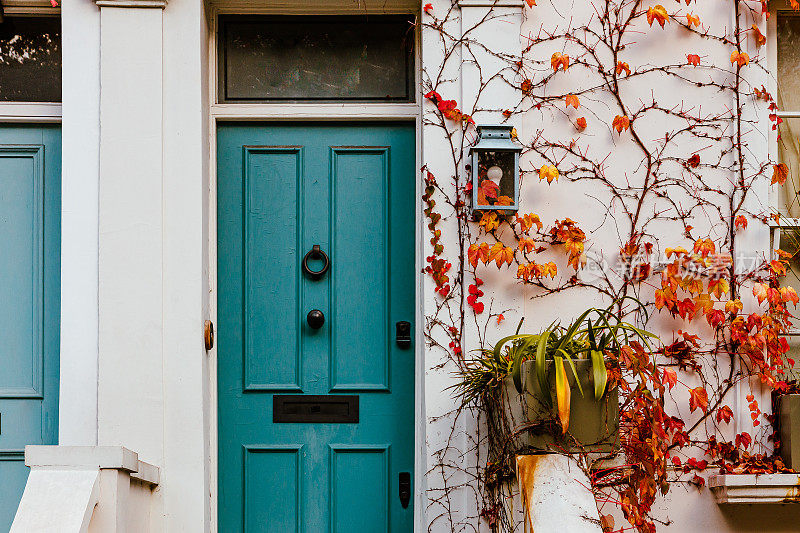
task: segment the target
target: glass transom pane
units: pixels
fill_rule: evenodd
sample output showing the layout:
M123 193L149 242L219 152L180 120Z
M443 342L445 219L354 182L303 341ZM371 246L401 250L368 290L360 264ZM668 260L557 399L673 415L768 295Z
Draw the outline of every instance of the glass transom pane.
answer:
M0 101L33 102L61 102L61 40L60 19L49 17L5 17L0 24Z
M264 17L244 16L223 16L220 20L219 54L220 74L220 98L221 102L331 100L376 101L414 101L413 44L414 40L413 17L401 15L383 16L336 16L314 17L279 16Z
M778 12L777 23L777 79L778 83L777 104L781 110L790 111L800 111L800 16L790 13Z

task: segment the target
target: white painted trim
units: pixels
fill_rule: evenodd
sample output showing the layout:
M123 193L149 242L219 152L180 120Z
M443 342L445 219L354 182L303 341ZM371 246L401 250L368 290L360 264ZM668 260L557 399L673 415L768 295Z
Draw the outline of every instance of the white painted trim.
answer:
M60 5L57 7L52 7L49 0L2 0L3 14L7 16L23 15L32 16L47 16L58 15L61 10Z
M16 123L20 122L31 123L57 123L61 122L62 116L62 103L56 103L13 102L4 102L0 104L0 122L6 123L11 122Z
M319 0L210 0L209 4L215 15L222 14L269 14L292 15L324 15L347 14L385 14L420 13L420 2L416 0L330 0L326 2Z
M790 474L741 474L737 475L729 474L709 476L708 485L718 504L774 504L797 503L800 492L800 482L797 474Z
M501 7L522 8L524 5L521 0L459 0L458 5L461 9L466 8L487 7L485 8Z
M421 4L416 0L363 0L357 3L351 0L311 1L303 2L267 0L267 6L258 7L246 0L233 0L226 2L212 2L208 11L209 23L209 112L211 120L209 130L208 266L209 318L217 324L217 207L216 200L217 178L217 142L216 135L218 122L231 121L300 121L309 120L332 121L415 121L416 169L420 169L423 163L422 148L423 144L422 107L424 102L421 84L422 53L421 36L418 28L415 41L415 70L416 102L397 104L309 103L287 104L217 104L218 81L217 74L217 22L220 14L302 14L407 13L420 14ZM427 495L426 477L427 463L425 392L425 350L423 296L424 241L425 221L420 200L423 188L418 173L415 179L416 195L415 210L415 414L414 465L414 532L421 533L427 531L426 511ZM209 479L210 533L218 532L218 441L217 344L208 352L209 362Z
M95 4L99 7L135 8L157 8L164 9L167 4L167 0L96 0Z
M214 104L211 108L212 116L218 120L345 120L411 120L418 116L422 110L419 103L386 104L296 103L294 104Z
M91 468L120 470L130 473L132 477L150 485L158 485L160 480L160 467L139 460L137 453L122 446L68 446L46 445L27 445L25 449L25 465L32 468L60 468L83 469Z

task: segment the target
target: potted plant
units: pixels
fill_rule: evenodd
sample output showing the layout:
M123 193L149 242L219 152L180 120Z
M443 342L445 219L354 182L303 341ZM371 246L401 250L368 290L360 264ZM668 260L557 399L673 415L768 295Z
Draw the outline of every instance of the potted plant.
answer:
M618 391L613 379L609 381L609 369L617 369L619 352L635 342L648 348L655 335L616 317L610 307L606 309L591 308L566 325L555 322L541 333L531 334L518 333L501 339L491 349L483 350L480 357L463 371L460 388L465 400L472 401L485 394L496 395L501 388L507 400L506 424L513 428L515 445L520 450L613 452L618 446Z
M777 446L779 454L785 466L794 471L800 471L800 383L796 380L780 382L777 388L772 391L773 412L775 412L774 425L778 439Z

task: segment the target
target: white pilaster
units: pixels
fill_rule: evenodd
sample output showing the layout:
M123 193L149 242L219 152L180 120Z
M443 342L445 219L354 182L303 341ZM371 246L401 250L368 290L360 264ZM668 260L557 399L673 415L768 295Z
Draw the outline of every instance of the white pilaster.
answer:
M77 0L64 3L61 10L62 26L63 95L62 160L61 327L59 421L59 443L69 445L92 445L97 443L98 291L98 218L100 74L100 12L90 0Z
M131 1L124 2L100 1L100 89L99 284L98 444L103 445L123 445L137 450L144 459L159 465L163 463L164 421L163 361L163 81L163 3Z

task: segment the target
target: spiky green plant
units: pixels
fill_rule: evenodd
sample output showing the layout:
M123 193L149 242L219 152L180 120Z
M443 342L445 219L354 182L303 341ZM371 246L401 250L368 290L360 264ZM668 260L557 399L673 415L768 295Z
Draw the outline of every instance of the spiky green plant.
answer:
M565 326L555 321L541 333L531 334L519 333L522 325L521 320L515 334L501 339L491 349L481 349L479 357L470 362L461 373L461 379L456 387L465 402L471 402L502 385L510 374L518 392L523 391L521 371L523 361L534 361L536 377L541 391L545 394L544 401L552 406L553 400L547 381L546 361L553 361L556 374L555 399L564 432L568 425L570 398L570 391L566 373L566 365L571 369L580 393L584 394L574 363L575 359L591 359L595 399L600 400L605 393L608 380L605 357L609 353L616 353L633 341L640 341L646 348L651 349L650 341L658 338L654 334L620 319L612 311L618 304L614 303L606 309L590 308Z

